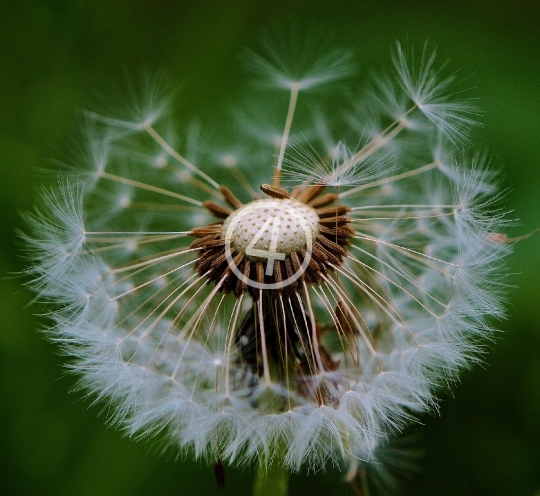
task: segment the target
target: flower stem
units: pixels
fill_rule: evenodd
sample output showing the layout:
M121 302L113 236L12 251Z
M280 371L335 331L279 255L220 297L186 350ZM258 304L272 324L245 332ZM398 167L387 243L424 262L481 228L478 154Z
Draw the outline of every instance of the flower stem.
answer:
M280 467L278 463L274 463L269 467L259 464L253 488L253 496L287 496L288 492L289 472Z

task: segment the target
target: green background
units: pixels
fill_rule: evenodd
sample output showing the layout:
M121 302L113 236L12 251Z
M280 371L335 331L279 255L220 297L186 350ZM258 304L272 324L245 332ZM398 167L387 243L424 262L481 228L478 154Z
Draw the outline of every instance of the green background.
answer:
M425 39L434 40L443 54L448 54L479 95L484 127L474 131L474 141L491 149L504 167L502 186L510 191L504 205L520 222L508 232L514 237L540 227L540 2L488 0L449 1L318 1L294 2L282 0L192 1L188 2L127 0L2 0L0 7L0 325L0 495L139 495L246 494L252 486L252 472L227 469L227 485L221 493L216 487L212 468L159 455L150 444L133 442L105 426L106 414L83 398L82 393L68 393L76 379L65 375L57 348L37 332L44 320L34 315L37 307L27 306L32 294L20 286L24 279L16 275L26 265L14 230L22 224L19 213L31 208L41 181L40 168L51 168L54 158L63 158L77 127L77 112L126 73L163 69L170 80L182 82L182 110L187 115L212 114L216 108L238 95L238 53L243 46L255 46L263 27L295 21L300 30L321 30L321 34L332 33L337 41L354 49L362 70L388 65L390 50L397 38L420 47ZM540 233L517 244L510 262L513 283L507 319L499 325L504 331L483 366L466 373L453 395L444 396L439 416L422 418L419 443L426 453L421 474L414 478L406 495L540 495ZM290 485L290 495L317 495L348 494L339 472L325 475L293 476Z

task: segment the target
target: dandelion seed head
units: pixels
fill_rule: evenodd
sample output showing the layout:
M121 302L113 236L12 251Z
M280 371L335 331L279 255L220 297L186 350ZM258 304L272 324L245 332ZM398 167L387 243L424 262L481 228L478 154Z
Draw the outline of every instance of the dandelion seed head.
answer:
M228 142L201 139L206 124L196 120L187 125L184 140L176 137L168 116L166 102L153 86L146 101L112 117L88 112L89 130L80 172L71 167L56 189L43 192L43 206L28 216L28 251L34 262L28 270L38 299L46 303L53 321L49 334L73 358L72 368L95 401L109 404L113 422L140 439L164 431L171 446L197 458L239 465L279 463L292 470L349 464L355 474L361 460L386 462L390 438L425 411L436 409L438 388L453 384L462 368L481 359L483 341L493 335L488 318L503 315L504 257L509 250L504 237L505 215L497 208L497 185L488 154L457 151L473 123L473 110L449 93L451 78L445 78L432 49L424 46L419 58L398 46L394 56L395 76L374 79L364 96L352 96L345 113L312 104L317 88L329 88L352 75L350 55L330 50L317 57L303 45L289 53L268 47L263 55L249 55L253 72L276 90L267 106L260 93L224 132Z

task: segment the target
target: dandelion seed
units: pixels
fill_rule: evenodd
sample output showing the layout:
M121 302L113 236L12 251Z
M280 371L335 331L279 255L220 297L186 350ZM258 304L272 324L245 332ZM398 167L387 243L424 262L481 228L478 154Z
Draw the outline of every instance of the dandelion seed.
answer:
M45 207L29 217L32 285L40 299L49 302L54 323L50 333L75 360L71 367L88 391L111 405L115 422L131 434L142 438L164 430L172 446L215 464L218 483L223 485L224 464L242 465L255 461L265 468L274 463L291 470L349 464L355 474L360 460L373 461L393 433L401 429L420 413L435 407L437 387L454 382L460 369L480 358L480 339L492 336L487 317L502 315L503 259L509 248L503 240L504 215L493 209L494 187L484 153L470 159L454 147L471 124L469 107L445 94L449 83L435 68L434 54L425 46L417 62L398 46L395 58L397 77L382 84L364 127L359 120L340 122L335 111L304 124L301 112L315 97L307 91L351 76L350 56L331 52L296 69L271 50L269 58L251 54L254 73L284 93L279 138L252 122L253 131L229 146L214 149L200 141L197 123L181 146L172 146L164 107L143 106L142 121L88 114L99 130L88 142L89 155L95 162L92 171L70 172L56 191L44 193ZM355 136L351 147L330 137L352 129ZM221 166L220 173L205 165L209 157ZM304 145L290 137L303 135L310 138ZM150 101L165 102L152 91ZM350 101L349 113L361 106ZM264 109L260 93L257 108Z
M344 186L348 187L370 182L380 173L389 173L391 158L386 155L378 159L375 163L364 161L359 147L356 151L352 151L342 142L338 142L325 158L318 156L316 150L307 146L292 144L290 145L295 155L284 159L283 175L283 182L320 184L337 188Z

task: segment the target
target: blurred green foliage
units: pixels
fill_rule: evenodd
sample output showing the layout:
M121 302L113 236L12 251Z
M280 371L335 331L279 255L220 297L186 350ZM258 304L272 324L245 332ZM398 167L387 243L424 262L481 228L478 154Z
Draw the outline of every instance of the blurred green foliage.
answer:
M0 297L0 493L7 495L171 495L218 494L212 468L160 455L149 443L136 443L105 427L107 414L101 405L90 407L82 392L69 393L76 380L64 374L58 350L37 331L47 320L33 314L38 307L27 305L33 296L21 287L24 279L16 275L26 265L14 230L22 224L18 212L30 209L36 197L35 189L44 179L40 171L54 168L53 160L63 158L78 125L76 112L128 72L165 70L169 79L182 84L182 118L200 113L209 115L238 96L239 51L243 45L254 46L264 26L295 21L300 29L333 33L337 43L355 48L362 76L368 69L386 66L396 38L418 46L427 39L436 41L442 55L446 53L481 98L484 128L475 131L474 141L491 149L505 166L502 187L510 190L504 204L520 222L508 232L512 237L540 227L540 4L537 0L508 2L501 0L435 1L291 0L180 1L166 0L2 0L0 22L0 273L2 278ZM518 243L511 264L513 290L509 302L509 319L501 324L503 332L487 358L487 365L467 373L452 397L445 397L438 417L424 417L420 443L426 454L422 473L414 479L406 493L417 495L536 495L540 487L540 234ZM290 495L319 495L348 494L340 473L292 476ZM228 469L224 495L251 492L253 472Z

